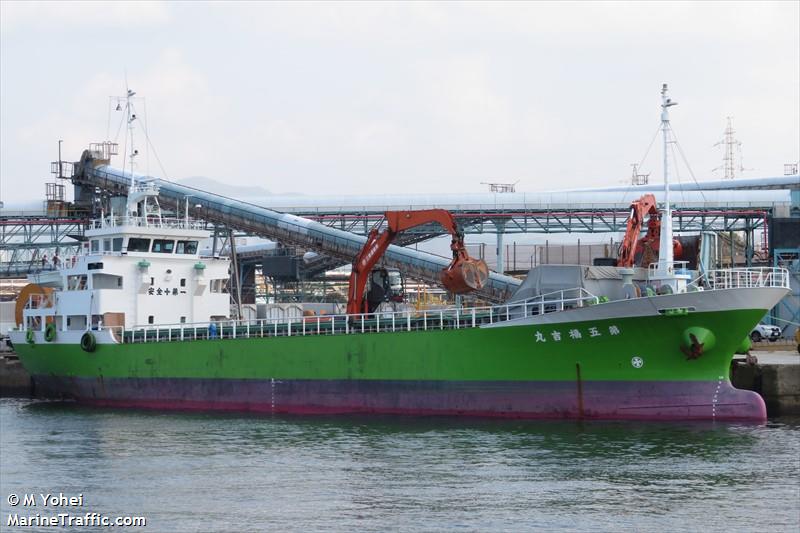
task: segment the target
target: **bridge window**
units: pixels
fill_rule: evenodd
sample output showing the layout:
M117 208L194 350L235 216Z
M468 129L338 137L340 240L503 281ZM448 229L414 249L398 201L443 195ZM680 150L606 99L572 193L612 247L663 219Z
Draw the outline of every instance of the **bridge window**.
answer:
M85 290L87 287L87 275L69 275L67 278L67 290L73 291L76 290Z
M171 240L157 239L153 239L152 253L172 253L174 249L175 241Z
M122 278L121 276L106 274L93 274L93 289L122 289Z
M136 238L131 237L128 241L127 252L148 252L150 245L150 239L140 238Z
M99 250L99 240L91 240L91 252L98 252Z
M103 242L103 251L106 252L111 251L111 239L104 239Z
M210 292L215 293L228 293L228 285L229 279L214 279L210 281Z
M197 252L198 241L190 240L178 240L177 245L176 254L196 254Z
M67 329L73 331L77 330L79 331L87 329L87 321L85 315L71 315L67 317Z
M114 238L112 244L114 253L115 252L119 252L122 250L123 238Z

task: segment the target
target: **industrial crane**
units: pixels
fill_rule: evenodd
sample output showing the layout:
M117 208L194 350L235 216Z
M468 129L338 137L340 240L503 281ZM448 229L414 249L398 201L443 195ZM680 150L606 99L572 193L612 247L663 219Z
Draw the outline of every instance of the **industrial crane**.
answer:
M631 203L631 213L628 220L625 234L619 248L617 267L631 267L638 263L645 266L657 259L658 255L661 225L660 215L657 209L655 196L651 194L646 194ZM675 259L680 259L683 252L682 245L677 239L673 239L673 250ZM646 216L649 216L647 233L644 237L639 238Z
M464 245L463 234L459 229L451 213L442 209L411 211L388 211L383 214L389 227L379 234L377 227L371 230L364 246L354 260L349 282L347 314L369 313L374 311L365 298L365 289L370 273L399 233L414 227L433 222L438 223L450 233L452 238L450 247L453 254L452 262L441 272L441 280L444 287L451 292L461 294L482 288L488 279L488 267L484 261L470 258Z

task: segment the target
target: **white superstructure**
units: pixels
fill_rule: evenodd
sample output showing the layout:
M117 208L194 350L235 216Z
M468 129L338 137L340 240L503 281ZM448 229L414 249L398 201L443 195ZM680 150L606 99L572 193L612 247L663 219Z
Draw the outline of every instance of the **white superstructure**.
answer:
M57 332L97 330L103 326L131 328L156 324L171 324L205 322L228 317L230 308L228 289L229 262L227 258L200 256L198 244L210 234L191 219L164 218L156 203L158 188L148 186L135 189L129 197L127 212L121 216L112 215L92 222L92 228L86 231L86 240L81 255L58 260L58 270L29 276L33 283L54 289L50 296L27 306L23 313L26 328L40 330L47 323L54 323Z

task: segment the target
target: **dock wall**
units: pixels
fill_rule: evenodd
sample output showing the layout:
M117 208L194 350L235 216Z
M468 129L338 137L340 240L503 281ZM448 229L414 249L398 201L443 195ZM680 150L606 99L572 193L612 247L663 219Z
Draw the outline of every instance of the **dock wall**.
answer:
M800 415L800 364L762 363L751 365L741 362L735 362L732 371L731 381L736 388L755 391L761 395L765 402L769 416L794 415Z

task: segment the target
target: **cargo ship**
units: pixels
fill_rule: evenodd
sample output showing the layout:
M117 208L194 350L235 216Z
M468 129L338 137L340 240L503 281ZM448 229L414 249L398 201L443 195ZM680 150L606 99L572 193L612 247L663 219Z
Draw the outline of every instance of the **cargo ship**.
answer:
M188 217L164 216L158 206L159 190L152 184L130 183L124 212L104 214L87 230L83 253L60 264L57 270L34 275L17 302L17 328L9 334L39 396L73 399L89 405L135 408L313 414L367 413L496 417L677 420L766 420L766 408L759 394L733 388L728 376L733 353L747 349L749 330L790 291L788 272L777 268L735 269L695 272L673 257L667 160L658 260L644 268L617 267L541 266L534 269L511 298L503 304L394 312L369 306L351 278L351 305L346 314L278 319L231 320L228 258L202 255L199 244L209 233ZM483 282L481 268L458 278L463 290ZM670 101L662 89L662 123L666 150Z

